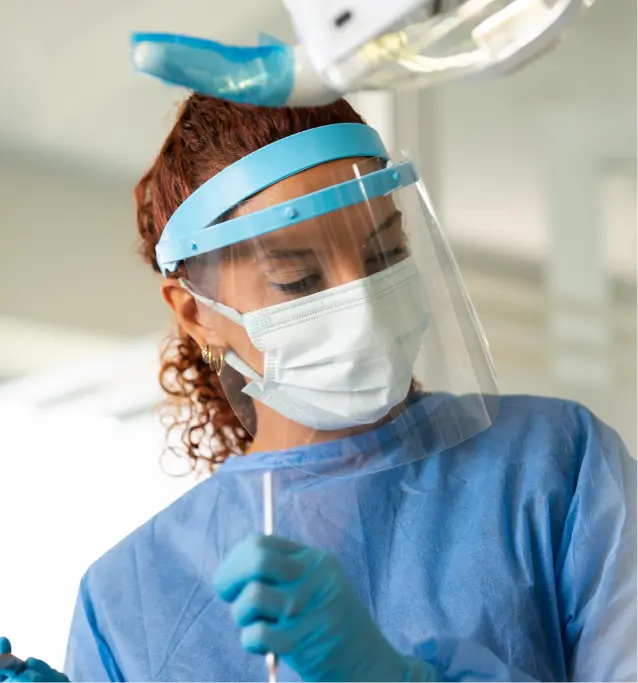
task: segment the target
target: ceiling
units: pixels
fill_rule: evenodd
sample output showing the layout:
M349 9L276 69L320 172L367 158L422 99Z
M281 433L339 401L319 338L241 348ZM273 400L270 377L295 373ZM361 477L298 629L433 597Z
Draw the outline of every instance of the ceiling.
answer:
M275 32L283 38L291 38L287 15L277 0L242 0L236 4L210 0L136 0L2 0L0 11L0 90L5 106L0 108L0 144L6 146L56 151L90 162L98 160L101 166L136 173L155 153L173 117L174 105L183 95L179 89L166 87L134 72L130 65L128 42L130 34L135 30L169 31L212 36L226 42L254 42L258 31Z

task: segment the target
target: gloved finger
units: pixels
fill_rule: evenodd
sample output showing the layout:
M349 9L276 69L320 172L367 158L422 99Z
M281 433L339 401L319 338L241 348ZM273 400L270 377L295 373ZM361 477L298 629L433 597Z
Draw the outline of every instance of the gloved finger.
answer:
M285 656L291 653L294 649L297 642L297 637L296 630L288 628L284 629L277 624L264 621L257 621L242 630L241 635L241 643L244 650L251 653L259 655L264 655L268 653L272 653L279 656Z
M3 666L2 662L3 658L3 655L8 655L11 651L11 645L6 637L0 637L0 683L6 680L6 676L2 670Z
M6 683L44 683L44 681L49 679L43 678L40 672L33 671L25 668L22 672L9 675L6 680Z
M24 669L24 662L13 655L9 654L2 654L0 657L0 676L8 676Z
M11 644L8 639L3 636L0 639L0 683L2 683L2 681L6 681L7 678L4 672L4 668L6 664L1 661L5 658L1 655L11 655Z
M243 547L252 548L260 548L284 554L292 554L297 553L306 547L275 535L266 535L258 533L252 533L238 543L231 552Z
M232 610L233 617L238 626L244 627L257 620L276 621L298 616L306 609L317 593L316 581L311 577L304 576L301 580L288 584L276 586L262 582L248 582L233 603Z
M64 675L52 668L47 664L37 659L31 661L35 663L33 668L27 668L19 675L10 677L6 683L70 683L69 679Z
M284 616L287 604L287 597L276 587L262 582L252 581L247 583L233 604L231 612L235 623L241 628L246 627L252 623L261 620L273 622Z
M254 533L249 535L241 541L235 545L231 553L237 551L242 548L253 549L263 549L278 553L290 555L304 550L305 546L293 542L273 535L266 535L258 533Z
M41 660L31 657L30 657L25 660L25 666L29 669L39 673L43 675L48 675L56 672L45 662Z
M256 543L259 547L284 554L294 554L304 549L306 547L289 540L273 535L253 534L246 539L246 542L251 542Z
M236 546L222 563L217 572L214 580L215 588L222 599L228 602L233 602L241 592L246 584L251 581L260 581L272 584L282 584L297 580L302 576L306 566L289 551L294 547L297 553L300 547L278 538L274 543L272 538L261 536L252 536Z
M42 676L41 680L51 683L68 683L69 681L68 677L64 674L52 668L44 661L33 658L28 658L25 663L29 670L39 672Z

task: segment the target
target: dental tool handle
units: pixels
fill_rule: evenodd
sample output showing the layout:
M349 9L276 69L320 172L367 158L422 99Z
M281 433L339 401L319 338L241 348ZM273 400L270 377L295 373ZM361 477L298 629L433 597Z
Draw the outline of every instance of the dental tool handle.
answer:
M263 475L263 530L265 535L272 535L274 532L274 498L273 475L271 471L266 471ZM266 653L266 662L268 673L268 683L277 683L278 664L277 657L272 653Z
M272 653L266 653L266 661L268 672L268 683L277 683L278 663L276 655Z

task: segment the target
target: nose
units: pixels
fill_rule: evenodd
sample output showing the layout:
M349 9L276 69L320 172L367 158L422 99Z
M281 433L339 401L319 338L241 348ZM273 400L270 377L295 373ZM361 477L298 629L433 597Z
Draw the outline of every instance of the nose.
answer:
M366 277L366 265L361 254L345 254L341 253L335 258L330 266L328 277L328 286L331 288L346 284Z

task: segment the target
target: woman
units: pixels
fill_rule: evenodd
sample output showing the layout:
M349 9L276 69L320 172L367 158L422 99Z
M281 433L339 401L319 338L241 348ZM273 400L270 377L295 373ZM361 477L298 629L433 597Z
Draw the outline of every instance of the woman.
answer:
M89 569L82 582L70 637L66 672L72 680L265 680L265 653L279 657L279 680L633 680L636 674L634 465L617 436L580 405L557 400L494 396L489 362L466 295L409 162L392 165L379 140L344 101L317 110L258 109L193 94L185 104L154 165L135 189L141 250L144 261L163 274L162 295L175 314L178 329L164 350L160 378L169 400L165 410L194 467L204 463L214 474L116 546ZM261 535L264 473L275 477L276 536Z

